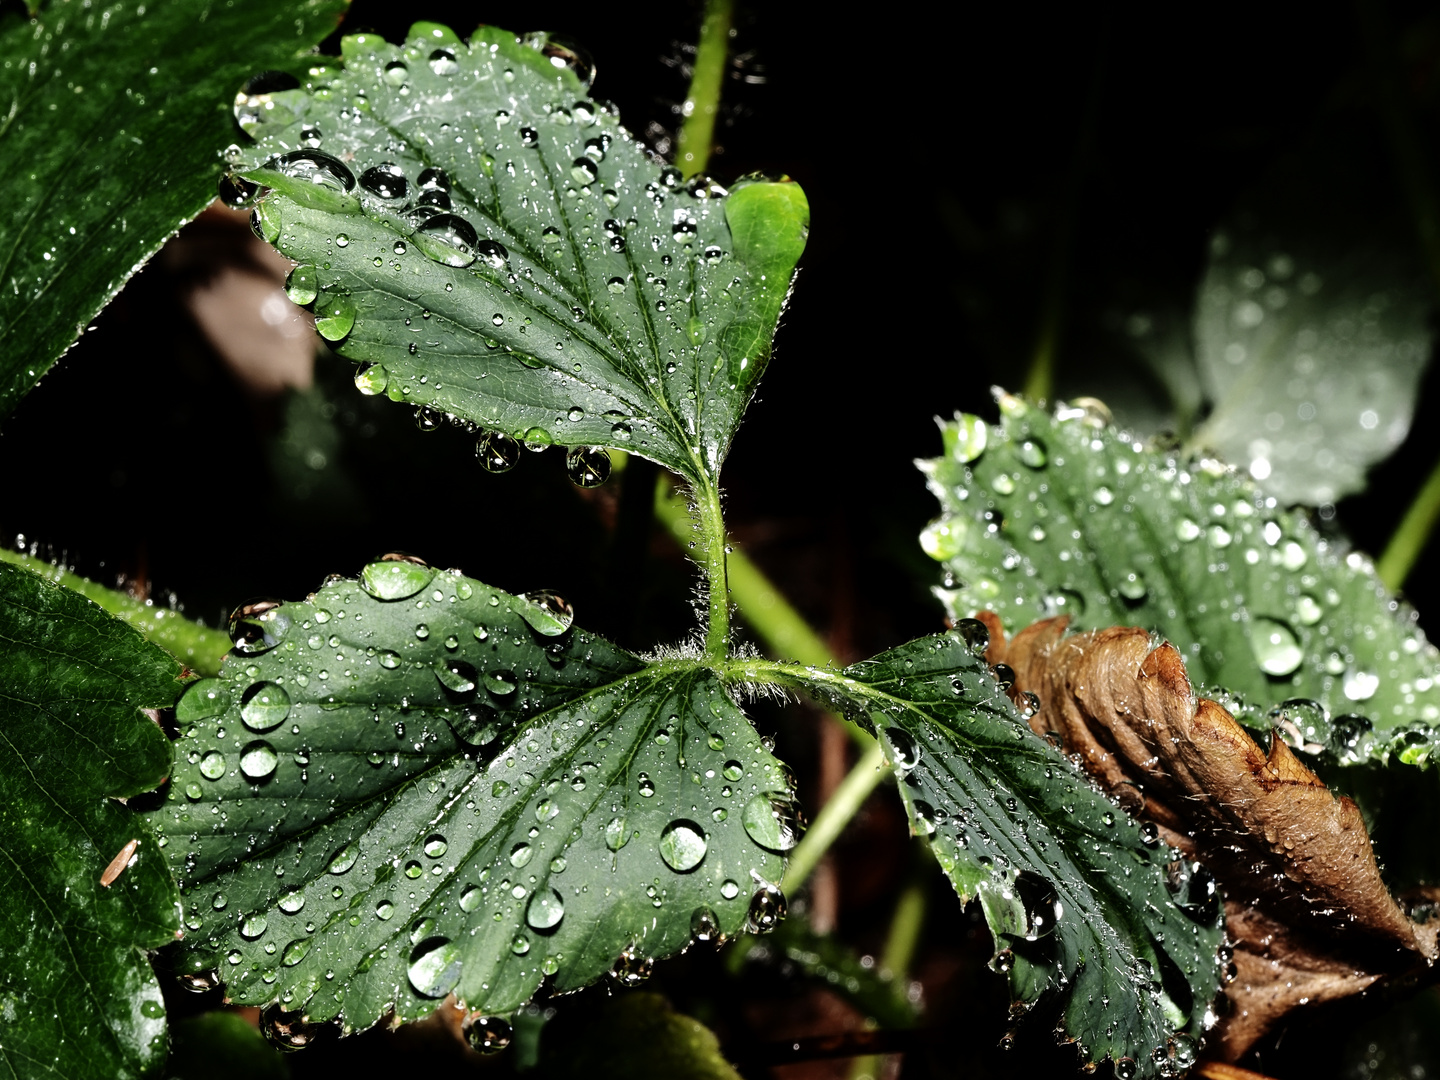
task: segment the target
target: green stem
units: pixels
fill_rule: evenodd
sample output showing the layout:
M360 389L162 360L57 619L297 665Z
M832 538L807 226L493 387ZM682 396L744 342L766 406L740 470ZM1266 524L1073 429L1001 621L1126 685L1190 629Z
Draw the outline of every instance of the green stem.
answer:
M883 746L872 741L870 749L866 751L821 809L799 843L789 855L783 886L786 891L792 891L800 887L882 779L891 774L885 763Z
M695 510L695 530L699 535L699 557L706 579L707 621L705 655L713 662L725 661L730 651L730 597L727 579L727 543L719 490L708 482L702 487L697 486L692 492Z
M0 550L0 559L28 568L45 578L82 595L136 629L145 637L166 650L191 669L203 675L217 675L222 657L232 646L228 636L220 631L208 629L183 617L177 612L137 600L125 593L105 587L41 559L8 550Z
M713 146L715 121L718 113L733 18L732 0L708 0L694 64L689 92L683 107L684 120L676 139L676 163L686 179L705 170Z
M1376 565L1377 573L1388 590L1399 590L1424 549L1435 524L1440 518L1440 461L1435 467L1395 530Z

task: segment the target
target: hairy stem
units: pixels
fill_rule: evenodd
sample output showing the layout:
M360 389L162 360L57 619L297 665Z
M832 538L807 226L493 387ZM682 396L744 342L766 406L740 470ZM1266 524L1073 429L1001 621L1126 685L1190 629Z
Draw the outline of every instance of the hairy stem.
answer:
M696 556L705 574L707 614L705 654L712 662L726 660L730 651L730 599L727 578L727 540L718 488L708 482L703 486L697 486L692 492L699 549Z
M676 163L685 179L704 171L711 153L732 24L733 9L732 0L708 0L693 68L689 92L683 107L684 120L676 140Z
M84 596L139 631L144 637L163 648L191 669L203 675L213 675L219 672L221 659L232 645L226 633L203 627L172 610L139 600L123 592L105 587L44 560L9 550L0 550L0 559L28 568L47 579Z

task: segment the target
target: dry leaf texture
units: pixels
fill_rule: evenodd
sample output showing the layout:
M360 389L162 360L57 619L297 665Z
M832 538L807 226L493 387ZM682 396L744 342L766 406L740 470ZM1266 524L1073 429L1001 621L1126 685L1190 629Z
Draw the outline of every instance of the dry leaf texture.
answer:
M1348 797L1337 797L1276 737L1266 754L1222 707L1193 693L1180 652L1138 628L1112 628L1067 636L1065 618L1038 621L1007 642L997 616L980 613L991 634L987 660L1015 670L1015 693L1033 693L1041 704L1029 723L1039 734L1058 740L1125 809L1157 825L1158 837L1201 865L1220 885L1226 898L1227 933L1234 945L1235 976L1225 990L1232 1008L1211 1036L1209 1054L1235 1061L1294 1008L1355 994L1382 980L1412 976L1436 958L1436 927L1415 924L1398 905L1383 883L1359 809Z

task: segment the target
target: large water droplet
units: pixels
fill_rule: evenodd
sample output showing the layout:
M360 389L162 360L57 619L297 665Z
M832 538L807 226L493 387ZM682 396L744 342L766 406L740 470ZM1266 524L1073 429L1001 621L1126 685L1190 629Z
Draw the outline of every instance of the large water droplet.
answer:
M786 915L787 905L784 895L777 886L763 881L758 889L752 896L747 914L747 926L753 934L767 933L776 928Z
M432 669L438 681L448 690L454 693L464 695L475 691L479 677L475 667L464 661L452 659L441 662L436 662Z
M701 905L692 912L690 923L691 936L694 941L701 943L719 942L723 938L718 917L710 907Z
M1347 699L1358 702L1368 700L1377 692L1380 680L1376 674L1369 672L1352 668L1346 671L1342 685L1343 691Z
M220 779L226 772L226 762L224 756L219 751L211 750L204 755L199 765L201 775L211 780Z
M326 341L341 341L352 331L357 315L357 309L351 298L346 294L326 291L316 302L316 330Z
M1330 743L1333 732L1328 713L1323 706L1312 699L1289 699L1270 711L1269 717L1283 741L1293 749L1317 755Z
M525 45L540 52L557 69L570 71L586 90L592 85L595 77L595 64L584 49L567 39L545 32L528 34L522 41Z
M246 602L233 610L228 620L228 632L236 652L246 655L253 655L265 652L277 645L290 625L289 613L284 610L283 600L259 599Z
M1034 941L1053 932L1063 914L1063 908L1052 885L1043 877L1030 871L1021 871L1013 882L1013 889L1025 912L1025 925L1024 936L1026 940Z
M1135 603L1143 601L1147 593L1147 584L1142 574L1137 571L1131 571L1122 575L1116 586L1119 595L1126 600Z
M897 728L887 728L884 733L886 740L890 745L893 765L902 772L908 772L919 763L921 752L914 739L904 730Z
M361 571L361 584L366 592L380 600L389 601L403 599L416 595L434 579L436 571L417 558L400 553L393 553L382 556L379 560L367 564Z
M250 914L242 920L239 930L241 936L247 940L255 940L262 936L268 927L268 919L263 912Z
M622 815L614 818L608 823L605 829L605 842L608 849L612 851L619 851L631 839L626 817Z
M284 1052L294 1052L308 1048L324 1033L335 1030L331 1024L307 1022L301 1012L283 1010L277 1005L271 1005L263 1010L259 1019L260 1032L268 1043Z
M359 849L357 845L352 843L346 846L335 854L328 865L326 870L333 875L340 875L345 873L353 867L358 859Z
M290 179L305 182L320 188L338 192L347 192L353 189L356 182L353 174L345 163L329 154L314 148L303 148L283 154L274 161L272 167Z
M283 895L279 901L278 905L282 912L289 914L295 914L302 910L305 904L305 895L297 889Z
M252 742L245 746L241 753L240 764L241 772L251 781L260 781L272 775L278 766L278 755L270 744L262 740Z
M742 821L746 832L757 844L770 850L783 852L793 849L799 841L804 826L796 801L787 792L761 792L751 798L743 808Z
M696 822L680 818L666 826L661 835L659 848L662 859L676 872L686 872L692 870L703 862L707 849L707 838L702 828Z
M289 299L297 305L306 306L314 302L319 294L319 281L317 267L309 264L302 264L292 269L285 282L285 290Z
M540 889L532 897L526 910L526 922L532 928L540 931L549 930L557 926L564 917L564 901L558 892L552 889Z
M604 484L611 474L612 464L608 452L601 447L573 447L566 454L566 473L571 482L582 488L593 488Z
M1022 441L1018 449L1018 455L1021 461L1030 468L1037 469L1041 468L1047 463L1048 453L1044 443L1037 439L1027 439Z
M282 964L286 966L294 966L302 961L311 949L314 939L305 938L293 940L286 946L282 954Z
M364 171L359 178L359 182L362 187L379 198L388 201L399 201L406 197L409 187L407 179L402 169L395 164L386 162L372 167Z
M242 696L241 716L245 726L256 732L265 732L281 724L289 715L291 708L291 699L284 687L272 682L260 682L249 687Z
M361 364L354 377L355 384L361 393L367 396L376 396L383 393L388 385L389 375L387 370L383 365L376 363Z
M497 474L509 471L520 461L521 449L519 442L507 434L496 431L484 431L477 440L476 447L477 460L486 471Z
M437 75L446 76L452 76L460 70L460 65L455 51L447 47L433 49L428 57L428 63L430 67Z
M478 255L477 247L479 240L474 228L468 221L454 214L442 213L430 217L420 224L412 236L417 247L430 258L445 265L457 268L467 267L474 263Z
M498 696L504 696L514 693L518 687L518 679L513 672L506 670L496 670L483 674L482 679L484 687L492 694Z
M431 938L420 943L411 954L406 976L414 990L423 997L442 998L451 992L460 980L462 965L460 949L457 945L444 938Z
M1290 626L1279 620L1258 616L1251 619L1250 636L1253 653L1258 664L1268 675L1279 677L1290 675L1299 667L1304 658L1297 636Z
M955 631L965 643L972 656L983 657L987 651L990 641L989 631L985 624L973 618L966 618L958 621L955 627Z
M550 590L535 590L522 594L521 599L528 603L519 608L519 613L536 632L546 636L558 636L570 629L574 619L574 611L570 604L557 593Z
M487 1055L498 1054L509 1046L513 1038L512 1026L504 1018L487 1016L475 1016L470 1019L466 1031L466 1037L470 1047L479 1053Z

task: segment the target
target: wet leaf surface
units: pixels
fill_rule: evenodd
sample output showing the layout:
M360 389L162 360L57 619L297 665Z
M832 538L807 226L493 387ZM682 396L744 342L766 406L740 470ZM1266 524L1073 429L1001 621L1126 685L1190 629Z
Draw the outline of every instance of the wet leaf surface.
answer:
M1234 977L1225 990L1232 1008L1217 1032L1213 1051L1235 1060L1293 1009L1357 994L1383 978L1414 974L1436 957L1436 925L1418 925L1400 908L1382 881L1360 811L1349 798L1338 798L1296 758L1277 731L1265 753L1219 704L1194 695L1179 652L1139 629L1113 628L1066 637L1063 618L1035 623L1006 644L997 618L989 614L991 662L1010 665L1016 675L1015 691L1035 694L1041 705L1030 726L1055 740L1128 809L1144 818L1178 854L1169 869L1183 902L1214 903L1217 885L1225 894L1227 935L1234 944Z
M17 566L0 563L0 824L0 901L8 915L0 937L0 1015L5 1021L0 1058L11 1077L136 1078L161 1064L167 1051L162 993L144 951L170 942L179 926L176 892L148 826L115 799L141 794L161 783L171 763L171 746L159 726L140 710L168 707L178 695L180 664L84 598Z
M0 222L0 416L6 415L84 330L87 324L176 229L214 200L219 169L214 151L236 137L234 123L216 103L231 100L240 82L267 69L291 67L333 29L346 4L341 0L223 4L181 0L158 4L53 0L31 20L9 6L0 20L0 101L6 102L0 129L0 188L7 210Z
M521 444L608 447L641 453L694 480L713 478L768 357L774 329L808 231L808 203L796 184L744 180L728 192L702 178L682 184L679 172L655 162L605 105L587 96L594 68L583 54L542 34L523 37L482 26L468 43L438 24L419 23L400 46L360 33L342 40L343 65L312 75L301 88L266 92L237 107L242 125L258 140L237 154L236 169L272 191L258 203L257 226L282 252L302 264L290 281L291 298L314 308L319 332L362 366L356 380L361 389L487 429L479 451L488 468L508 469Z
M218 969L232 1001L280 1007L313 1023L337 1017L347 1029L369 1027L390 1009L406 1020L427 1015L451 992L474 1011L513 1013L544 982L563 992L612 973L623 986L643 979L653 960L684 948L696 934L737 935L771 896L761 884L780 880L783 846L764 848L751 838L745 808L752 802L788 804L787 778L712 672L689 661L649 664L569 624L568 608L550 593L515 597L454 573L395 559L368 565L359 580L333 579L305 602L251 606L236 623L237 646L217 679L195 684L176 711L186 729L167 802L155 815L186 902L186 970Z
M951 583L937 591L953 619L990 609L1012 626L1064 614L1076 630L1135 624L1161 633L1179 649L1196 684L1220 686L1249 706L1246 722L1263 724L1266 711L1291 699L1312 699L1325 709L1306 741L1346 762L1393 758L1418 765L1430 759L1435 720L1440 719L1440 654L1418 628L1414 613L1383 589L1368 558L1317 532L1301 514L1281 509L1254 484L1214 462L1150 448L1108 427L1098 406L1064 406L1053 416L1004 395L999 426L966 416L944 425L945 453L921 465L945 513L922 534L922 546L946 567Z
M1192 1054L1211 1019L1207 1008L1220 987L1221 914L1218 899L1183 905L1171 888L1166 869L1173 856L1065 757L1031 731L984 660L985 629L972 622L950 633L909 643L836 674L808 670L796 683L830 700L852 717L873 727L886 745L914 831L925 837L963 902L978 897L996 942L992 967L1007 976L1016 1014L1047 1000L1059 1009L1061 1038L1076 1042L1081 1064L1111 1059L1132 1076L1165 1075L1170 1063Z

